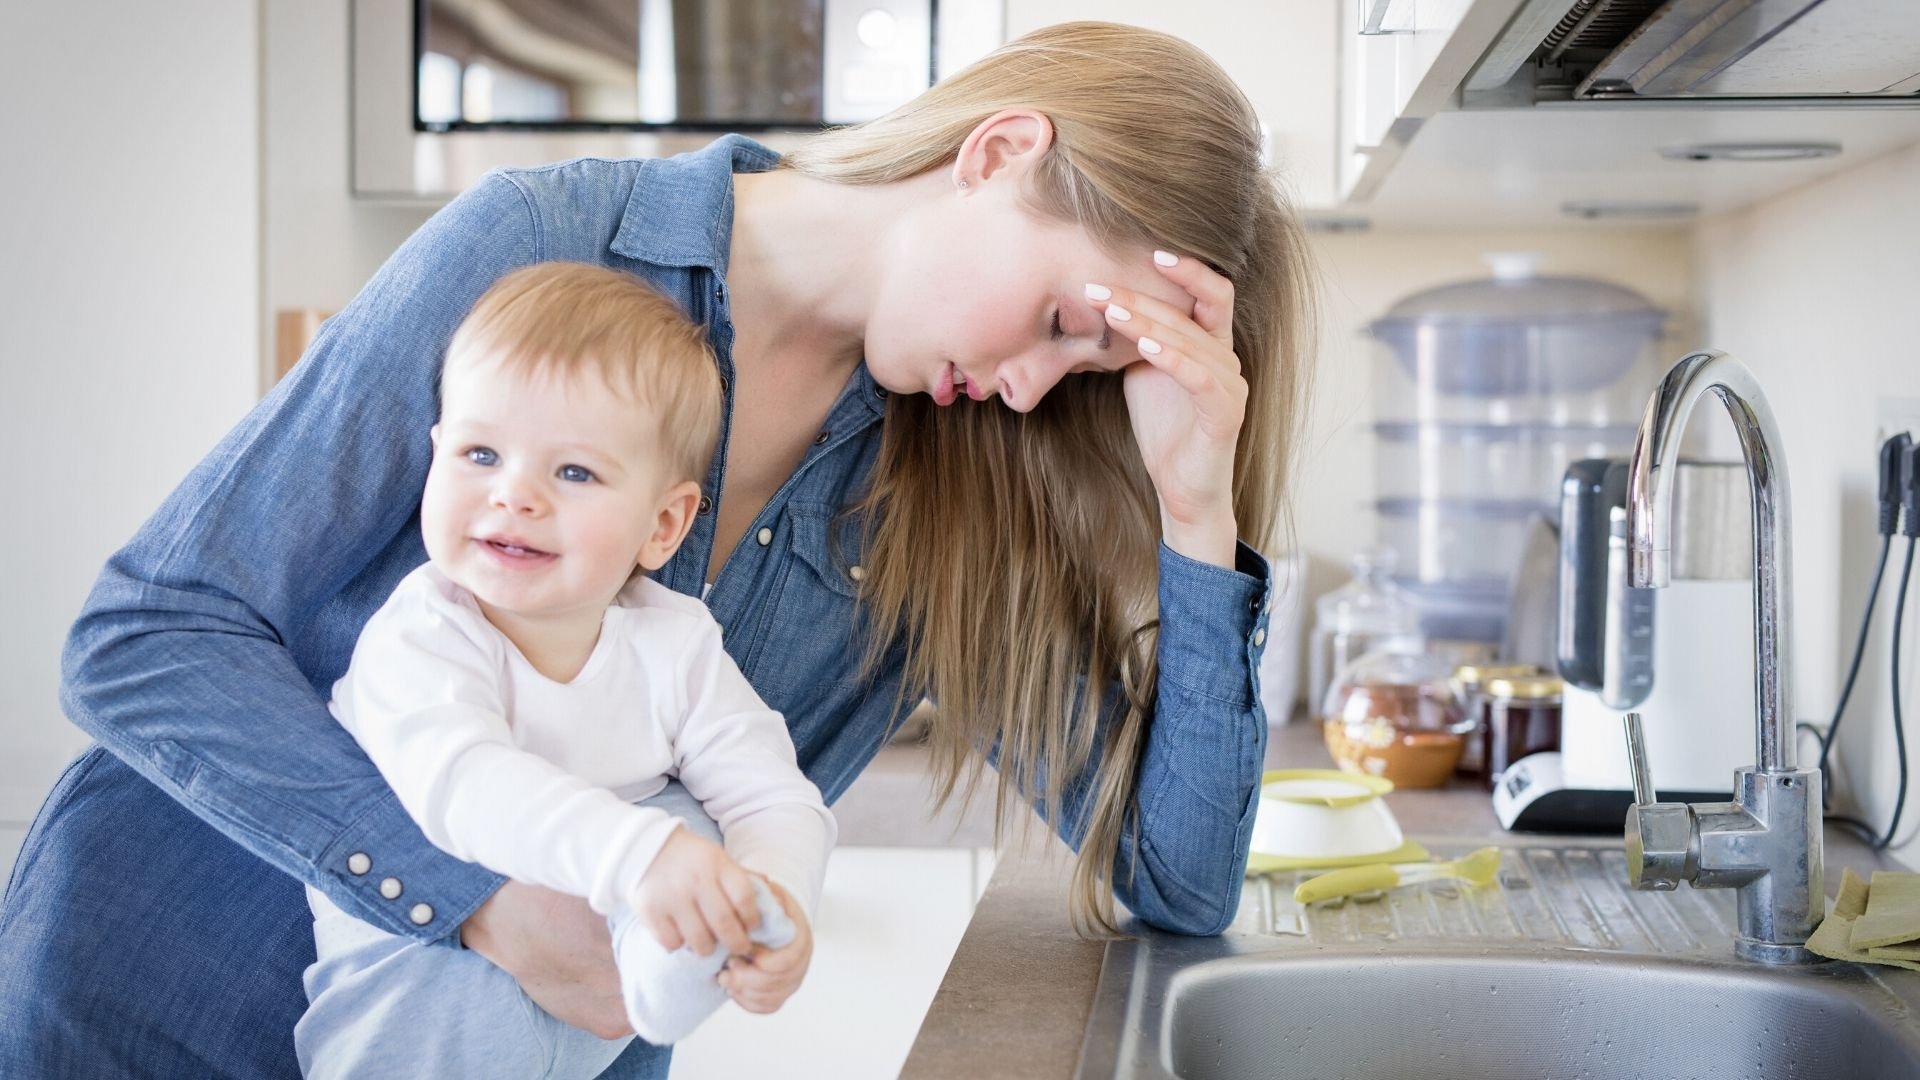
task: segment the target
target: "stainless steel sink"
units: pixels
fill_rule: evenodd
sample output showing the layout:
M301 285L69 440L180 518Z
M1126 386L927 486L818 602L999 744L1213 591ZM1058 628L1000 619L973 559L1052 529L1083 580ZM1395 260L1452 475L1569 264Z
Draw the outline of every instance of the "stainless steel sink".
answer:
M1290 899L1298 874L1250 880L1234 930L1218 938L1186 938L1150 931L1108 945L1081 1056L1080 1077L1465 1078L1616 1077L1841 1078L1920 1077L1920 974L1841 963L1784 969L1756 965L1733 956L1734 895L1728 891L1636 892L1628 889L1620 844L1610 841L1505 845L1499 881L1485 890L1441 883L1399 890L1377 900L1303 910ZM1434 854L1449 858L1481 843L1427 841Z

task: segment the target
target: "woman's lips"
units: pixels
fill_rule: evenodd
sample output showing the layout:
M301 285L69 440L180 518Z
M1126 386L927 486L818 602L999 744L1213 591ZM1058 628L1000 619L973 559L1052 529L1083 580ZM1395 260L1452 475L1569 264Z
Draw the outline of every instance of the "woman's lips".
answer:
M963 395L975 401L984 401L992 394L989 390L973 382L950 361L933 389L932 394L937 405L944 407L950 405Z

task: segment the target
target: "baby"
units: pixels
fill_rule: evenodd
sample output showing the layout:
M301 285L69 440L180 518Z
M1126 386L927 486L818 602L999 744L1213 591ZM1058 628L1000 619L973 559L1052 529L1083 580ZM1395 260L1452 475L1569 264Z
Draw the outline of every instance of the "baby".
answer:
M690 529L721 424L720 376L700 330L637 279L599 267L549 262L506 275L481 298L449 343L420 518L429 562L409 574L365 627L330 703L427 837L440 848L514 879L583 897L609 920L624 1003L635 1032L656 1045L680 1040L726 999L716 977L729 952L710 943L746 928L764 949L795 951L756 973L754 1005L784 1002L805 974L805 925L837 829L816 787L801 774L783 717L766 707L722 648L721 630L702 603L644 577L670 559ZM597 1076L626 1046L567 1026L537 1007L510 977L474 953L401 939L351 917L310 888L318 959L305 976L310 1006L294 1034L307 1076ZM397 901L402 883L386 877L380 894Z

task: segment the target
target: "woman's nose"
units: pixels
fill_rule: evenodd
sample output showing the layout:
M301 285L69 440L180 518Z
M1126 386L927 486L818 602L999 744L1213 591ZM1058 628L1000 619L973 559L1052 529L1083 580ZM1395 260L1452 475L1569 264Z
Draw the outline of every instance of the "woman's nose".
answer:
M1002 386L1002 400L1017 412L1029 412L1058 382L1065 372L1064 365L1050 362L1045 358L1026 355L1003 362L995 373Z

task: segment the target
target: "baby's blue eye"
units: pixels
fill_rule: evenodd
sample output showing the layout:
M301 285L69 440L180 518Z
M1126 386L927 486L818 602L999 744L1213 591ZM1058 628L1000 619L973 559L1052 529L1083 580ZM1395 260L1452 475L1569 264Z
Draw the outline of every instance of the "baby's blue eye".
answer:
M464 456L472 463L483 466L492 466L497 464L499 459L497 453L489 448L483 447L473 447L466 451Z
M573 483L586 483L591 481L595 478L593 473L584 467L569 464L561 466L557 474L562 480Z

